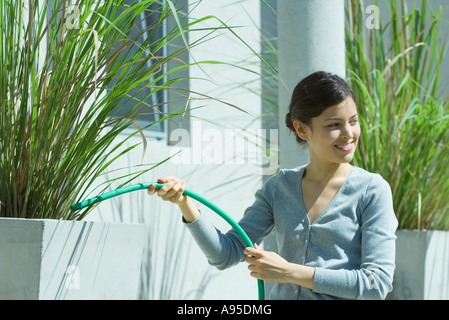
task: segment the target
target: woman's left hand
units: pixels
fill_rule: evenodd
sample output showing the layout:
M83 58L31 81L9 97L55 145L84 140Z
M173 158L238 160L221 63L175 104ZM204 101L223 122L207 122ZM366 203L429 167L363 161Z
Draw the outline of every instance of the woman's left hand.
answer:
M274 252L261 250L255 243L255 248L248 247L243 251L247 256L244 261L248 263L248 268L251 272L251 276L268 282L287 283L292 283L311 289L313 289L315 271L314 267L301 265L289 262Z
M244 261L248 263L248 268L251 272L251 276L256 278L270 282L274 282L283 283L289 282L289 277L292 267L290 263L276 253L269 251L265 251L261 249L255 243L255 248L249 247L245 248L244 252L247 256Z

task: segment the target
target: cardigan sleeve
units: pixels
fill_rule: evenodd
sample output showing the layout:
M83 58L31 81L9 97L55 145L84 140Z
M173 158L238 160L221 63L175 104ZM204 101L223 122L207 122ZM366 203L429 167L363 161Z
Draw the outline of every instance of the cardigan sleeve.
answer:
M245 256L243 252L246 246L243 240L235 230L231 230L224 234L211 223L202 213L198 219L190 223L185 224L207 259L210 264L220 270L228 268L244 260ZM273 221L271 201L272 191L271 193L272 185L269 180L273 178L273 175L264 185L261 189L256 192L254 203L245 210L243 217L239 222L239 224L254 244L255 243L260 244L264 237L268 235L273 227Z
M360 224L361 234L361 261L360 268L355 270L348 270L344 269L332 270L318 267L315 271L314 285L313 292L322 293L350 299L384 299L392 287L392 283L395 266L395 233L398 223L393 208L391 189L389 185L381 176L376 174L372 179L365 192Z

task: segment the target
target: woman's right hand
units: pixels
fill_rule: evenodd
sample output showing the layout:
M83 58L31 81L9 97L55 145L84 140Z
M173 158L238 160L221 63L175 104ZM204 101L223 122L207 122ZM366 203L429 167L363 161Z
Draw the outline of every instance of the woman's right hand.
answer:
M165 201L169 201L176 204L182 204L186 202L187 196L183 195L183 193L186 187L186 183L178 178L171 176L166 176L168 177L159 178L157 182L160 183L165 183L161 188L157 190L154 183L150 185L147 190L149 195L152 195L156 193L160 197Z
M166 183L158 190L156 190L155 184L151 184L147 189L149 194L152 195L156 193L160 197L165 201L169 201L176 204L180 207L185 222L190 223L198 219L200 215L199 211L189 197L183 194L187 184L178 178L172 176L169 176L158 179L158 183Z

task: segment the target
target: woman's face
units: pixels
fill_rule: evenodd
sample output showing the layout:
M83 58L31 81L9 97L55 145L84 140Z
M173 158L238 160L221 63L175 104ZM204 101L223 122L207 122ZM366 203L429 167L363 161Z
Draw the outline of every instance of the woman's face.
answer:
M339 104L328 108L319 116L312 118L310 125L304 125L295 119L294 125L298 135L303 139L307 141L309 148L310 157L316 157L334 163L349 163L353 158L354 154L360 134L360 126L358 121L358 117L356 105L351 97L348 97Z

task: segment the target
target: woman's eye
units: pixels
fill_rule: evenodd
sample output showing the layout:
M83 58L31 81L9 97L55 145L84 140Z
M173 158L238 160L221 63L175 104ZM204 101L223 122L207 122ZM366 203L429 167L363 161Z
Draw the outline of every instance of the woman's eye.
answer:
M332 123L325 126L328 128L337 128L341 126L342 125L346 125L345 123L335 122L337 123ZM359 122L358 119L353 119L349 121L350 126L351 125L354 125L358 123Z

